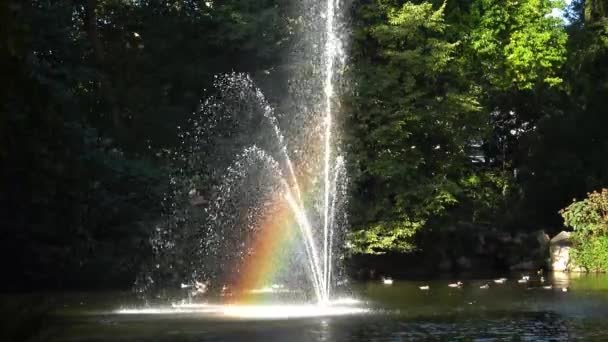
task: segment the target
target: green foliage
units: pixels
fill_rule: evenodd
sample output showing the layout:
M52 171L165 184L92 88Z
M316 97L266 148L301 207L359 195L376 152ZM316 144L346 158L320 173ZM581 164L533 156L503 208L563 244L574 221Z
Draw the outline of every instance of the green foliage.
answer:
M355 253L372 254L382 254L388 251L408 252L414 249L411 241L415 233L425 223L421 221L412 222L406 218L392 222L379 222L364 229L351 232L348 246L351 252Z
M414 250L414 236L419 230L468 225L557 229L559 216L554 213L571 199L608 183L608 118L605 114L608 89L608 18L605 0L574 1L567 25L548 13L565 5L559 0L475 0L405 2L398 0L373 0L354 3L351 54L348 69L353 91L341 101L344 137L352 183L350 247L354 253L377 253ZM34 286L102 286L106 283L130 285L136 266L148 258L147 240L167 190L163 186L174 165L159 151L176 149L179 125L183 127L216 74L233 71L251 73L272 99L284 96L286 50L302 22L290 14L294 3L281 0L175 1L61 0L51 2L7 0L0 5L0 63L4 80L0 86L0 222L7 238L0 243L6 274ZM243 135L234 135L235 123L222 123L206 142L200 142L190 163L202 198L213 185L213 175L251 134L264 135L258 123L244 115L238 126ZM606 265L600 258L606 239L593 207L594 199L574 203L565 213L579 238L578 258L588 265Z
M407 251L411 249L411 238L416 230L423 226L430 216L441 215L446 209L458 203L461 191L460 178L469 176L467 152L471 143L484 135L484 119L479 114L480 108L475 96L477 90L461 78L462 66L455 58L459 43L447 40L443 6L436 9L429 3L415 4L410 2L394 6L378 1L358 8L360 21L356 27L353 62L355 66L353 73L357 85L356 92L350 99L352 114L347 123L347 132L351 155L356 162L351 168L356 176L356 188L362 189L353 200L354 223L357 227L352 237L358 251L378 253L389 250Z
M482 226L550 228L558 218L554 212L564 204L564 196L573 196L601 183L606 163L597 158L605 146L599 130L602 120L599 115L583 116L579 109L573 109L567 93L575 89L585 96L601 90L591 73L585 88L571 86L587 79L569 75L570 68L582 65L597 73L600 58L577 65L572 56L586 50L601 51L587 43L573 40L575 23L567 27L561 19L551 15L552 10L566 6L563 2L544 0L505 1L475 0L434 4L391 1L375 1L357 7L353 48L353 77L356 87L347 109L353 113L346 125L352 161L351 172L354 177L354 196L352 203L354 233L351 238L360 245L360 252L387 250L411 250L416 230L454 226L455 222ZM588 24L584 30L597 42L604 36L596 31L589 32ZM594 143L579 136L591 132ZM370 249L364 244L366 237L377 247ZM585 179L574 177L578 173L589 174ZM555 146L560 146L563 154L555 154ZM592 172L581 165L595 165ZM546 199L547 190L557 195ZM394 241L408 241L408 247Z
M272 0L255 2L240 0L217 2L181 0L167 2L98 0L76 1L9 1L0 4L0 57L3 79L0 89L0 223L7 238L0 241L1 257L5 276L14 280L1 286L10 289L59 288L130 287L140 266L150 259L149 236L162 210L161 203L165 194L170 165L158 151L177 145L177 127L183 124L198 105L203 92L211 83L215 74L235 70L247 71L255 75L279 66L288 38L287 4ZM206 152L204 163L210 160L215 150Z
M605 115L606 95L608 91L608 42L604 39L607 35L606 18L589 20L585 19L583 8L576 7L572 10L579 14L571 18L571 22L567 29L569 35L567 61L562 73L565 83L562 91L544 94L530 110L538 119L533 122L534 131L519 139L517 153L510 158L517 161L519 170L518 184L521 194L520 208L517 214L523 218L522 222L554 229L564 222L555 213L569 203L573 197L580 198L588 192L605 186L608 182L608 161L605 157L608 153L608 136L605 132L608 122L608 116Z
M568 207L560 211L566 225L572 227L576 233L585 236L608 235L608 189L602 189L601 192L595 192L589 193L586 199L579 201L575 201Z
M549 16L554 8L562 8L566 5L562 2L547 0L500 1L490 0L477 0L474 5L472 15L475 26L471 32L471 47L479 59L483 74L483 78L493 86L503 89L530 89L542 82L550 86L561 84L563 80L558 73L559 69L564 63L566 59L566 49L567 35L560 18Z
M572 257L575 265L579 265L588 270L594 272L606 272L608 269L608 236L604 235L582 240L577 240L576 248L572 250Z
M595 192L589 193L586 199L579 201L575 201L568 207L560 211L566 225L575 229L572 235L576 244L573 256L576 263L592 271L604 271L608 270L608 189L602 189L601 192Z
M146 152L150 141L155 147L176 145L177 127L182 126L189 116L198 105L205 89L210 89L214 75L234 71L243 71L257 76L280 65L289 42L287 16L288 6L276 0L264 0L255 2L240 0L213 2L181 0L171 1L171 5L166 5L162 2L139 2L99 0L97 7L99 22L99 37L103 45L107 67L102 68L107 80L112 85L120 123L128 133L119 134L111 115L108 101L102 91L101 85L90 90L105 102L91 111L91 120L99 127L109 127L114 138L125 147L126 151ZM83 52L88 63L92 63L95 58L94 50L88 49Z
M479 170L461 179L459 185L461 189L460 200L457 207L450 212L450 219L482 225L488 225L493 224L496 220L497 213L509 206L508 201L512 185L512 180L510 176L504 172L497 170L488 169L490 170Z

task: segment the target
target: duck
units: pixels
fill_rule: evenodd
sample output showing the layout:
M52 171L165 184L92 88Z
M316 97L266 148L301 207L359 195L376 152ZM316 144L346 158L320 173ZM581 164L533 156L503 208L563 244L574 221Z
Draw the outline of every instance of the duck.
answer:
M545 280L543 276L540 277L540 282L543 283L545 282Z
M430 288L430 286L428 285L422 285L424 286L419 286L419 289L425 291L429 290Z
M452 283L448 284L448 287L453 288L458 288L462 287L463 283L460 281L455 282L457 283Z
M388 278L382 278L382 283L385 285L391 285L393 284L393 280L394 279L386 277Z
M563 287L562 290L562 292L568 292L569 290L569 288L567 287Z
M504 278L499 278L494 280L494 283L500 284L504 284L507 280L507 278L502 277Z
M488 283L485 284L480 286L480 289L489 289L489 287L490 287Z

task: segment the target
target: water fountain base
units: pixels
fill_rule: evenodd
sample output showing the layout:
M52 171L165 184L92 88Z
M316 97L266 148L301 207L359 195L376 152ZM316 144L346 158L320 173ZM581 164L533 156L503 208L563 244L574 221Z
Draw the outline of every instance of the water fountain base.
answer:
M368 313L368 309L359 306L361 303L354 299L346 298L331 301L326 304L280 304L264 305L232 304L173 304L170 306L164 306L135 309L123 309L115 311L117 314L132 315L150 315L199 314L208 317L220 317L244 319L287 319L352 315Z

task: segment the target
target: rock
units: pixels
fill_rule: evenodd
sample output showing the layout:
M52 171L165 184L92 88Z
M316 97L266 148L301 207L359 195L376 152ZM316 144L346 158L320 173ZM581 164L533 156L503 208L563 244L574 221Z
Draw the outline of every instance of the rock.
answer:
M542 230L536 231L536 238L538 246L535 252L536 257L540 260L542 260L542 265L545 269L551 262L549 250L550 250L550 239L549 235Z
M570 238L571 234L570 232L562 231L551 239L550 241L551 245L562 244L571 245L571 240Z
M460 269L470 269L472 268L472 264L469 258L465 257L466 256L462 256L458 258L457 263Z
M547 249L551 240L548 234L547 234L542 230L536 232L536 238L538 242L540 249L543 250Z
M550 266L553 271L579 271L582 269L572 264L570 257L572 245L572 242L570 237L571 233L570 232L562 231L550 240L550 257L551 259Z
M568 271L568 265L570 261L570 251L571 247L563 246L555 246L557 247L552 247L551 252L551 269L554 271Z

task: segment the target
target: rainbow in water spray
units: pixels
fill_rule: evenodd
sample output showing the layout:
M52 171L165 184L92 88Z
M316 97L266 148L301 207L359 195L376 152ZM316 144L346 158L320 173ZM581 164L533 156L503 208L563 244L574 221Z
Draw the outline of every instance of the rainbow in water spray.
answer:
M333 117L337 101L334 84L344 64L344 53L342 43L339 37L339 18L337 13L340 7L340 0L326 0L323 64L323 100L320 104L323 112L322 134L323 146L323 163L322 182L323 190L321 227L313 227L309 218L300 185L283 136L280 130L272 109L259 90L256 96L265 107L264 115L272 125L286 165L287 177L282 177L284 199L292 213L287 212L285 207L280 208L279 213L265 220L259 236L255 238L252 247L257 252L253 258L248 258L240 269L241 275L238 288L266 288L283 265L281 260L287 260L280 253L294 242L288 240L290 229L294 224L289 220L289 216L294 217L305 247L310 277L318 303L328 303L330 299L332 280L335 212L337 199L336 187L340 174L344 169L344 159L331 149L336 140L333 136Z

